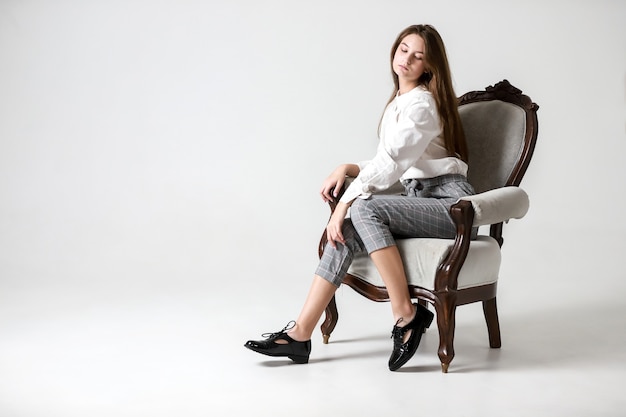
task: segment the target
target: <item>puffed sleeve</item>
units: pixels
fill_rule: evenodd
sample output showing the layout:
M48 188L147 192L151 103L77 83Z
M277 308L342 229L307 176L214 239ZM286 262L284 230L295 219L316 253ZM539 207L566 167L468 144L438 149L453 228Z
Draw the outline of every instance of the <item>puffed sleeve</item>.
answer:
M380 140L375 157L362 166L359 174L345 192L340 201L347 203L358 197L367 199L373 192L385 190L396 183L407 169L414 165L424 152L431 141L441 133L440 123L434 100L431 96L421 95L413 102L400 111L395 105L391 105L385 112L391 112L386 123L384 122Z

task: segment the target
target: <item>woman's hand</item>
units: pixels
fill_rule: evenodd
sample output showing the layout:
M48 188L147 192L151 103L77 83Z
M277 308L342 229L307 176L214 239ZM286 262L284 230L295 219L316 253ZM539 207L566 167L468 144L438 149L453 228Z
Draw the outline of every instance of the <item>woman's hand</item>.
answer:
M345 165L341 165L334 170L323 182L320 192L322 199L325 203L334 202L345 181L346 173Z
M355 177L358 175L360 170L358 165L352 164L344 164L339 166L324 180L320 193L322 199L325 203L334 202L345 182L346 176Z
M336 249L337 247L337 242L345 245L345 240L342 231L342 226L350 204L348 204L341 202L337 204L337 205L326 227L327 239L331 246Z

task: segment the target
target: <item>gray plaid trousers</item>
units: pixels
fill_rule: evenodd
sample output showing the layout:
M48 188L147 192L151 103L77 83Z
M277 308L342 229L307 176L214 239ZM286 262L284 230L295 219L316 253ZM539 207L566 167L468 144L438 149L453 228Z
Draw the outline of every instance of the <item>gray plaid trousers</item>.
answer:
M315 273L338 287L342 282L355 254L366 252L370 254L374 251L395 245L395 239L423 237L438 238L455 238L456 230L449 213L450 207L462 197L475 193L465 176L455 174L449 174L429 179L409 180L402 181L405 188L405 195L373 195L367 199L356 198L351 207L350 216L344 222L342 231L345 239L345 245L338 243L336 249L327 243Z

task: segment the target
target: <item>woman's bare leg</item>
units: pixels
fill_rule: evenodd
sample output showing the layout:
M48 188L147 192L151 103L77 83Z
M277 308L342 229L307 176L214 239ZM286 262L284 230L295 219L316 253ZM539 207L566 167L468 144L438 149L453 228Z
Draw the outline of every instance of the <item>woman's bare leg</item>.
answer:
M407 280L403 265L397 246L391 246L372 252L370 256L383 280L387 289L390 299L393 317L396 323L401 317L403 321L398 325L402 327L411 321L415 315L415 308L412 303L408 289Z
M375 251L370 254L373 261L385 283L390 298L394 323L403 318L398 326L402 327L411 321L415 315L415 310L410 297L405 272L399 252L396 246L392 246ZM294 339L300 341L309 340L325 309L338 288L320 276L315 275L310 289L295 326L287 333Z
M296 325L288 332L289 336L298 341L305 341L310 339L313 332L322 315L337 289L337 287L322 277L315 275L311 286L301 312L296 321Z
M394 340L394 346L389 361L389 369L394 372L408 362L417 350L423 330L429 326L432 319L432 314L420 313L419 318L417 308L411 302L405 270L397 246L394 245L371 253L370 255L385 283L391 301L392 311L396 324L391 332Z

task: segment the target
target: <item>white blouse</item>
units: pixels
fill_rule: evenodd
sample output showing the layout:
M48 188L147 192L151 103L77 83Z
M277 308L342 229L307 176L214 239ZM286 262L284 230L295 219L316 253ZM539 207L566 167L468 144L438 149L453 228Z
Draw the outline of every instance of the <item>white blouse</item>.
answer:
M372 193L385 190L400 180L409 179L431 178L446 174L458 174L467 175L467 164L458 158L448 156L444 143L440 121L435 101L431 93L420 86L404 94L396 96L385 109L381 123L379 144L374 158L368 161L358 162L360 172L347 189L340 201L347 203L358 197L367 199Z

